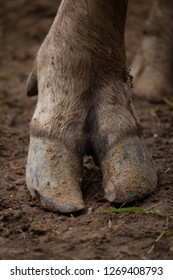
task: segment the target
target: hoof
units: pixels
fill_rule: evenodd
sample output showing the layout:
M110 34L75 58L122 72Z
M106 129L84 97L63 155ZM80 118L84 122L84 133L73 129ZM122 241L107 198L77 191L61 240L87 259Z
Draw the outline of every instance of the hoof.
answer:
M103 174L103 184L105 191L105 196L108 201L112 202L123 203L132 201L140 199L153 192L157 185L157 175L147 151L144 143L138 138L133 138L129 139L126 139L110 150L101 162L101 166Z
M58 143L55 141L53 141L31 137L27 163L26 174L26 184L32 196L36 196L40 198L41 203L43 207L52 211L63 213L69 213L77 211L84 209L84 204L80 187L81 181L81 164L79 158L68 150L62 143Z

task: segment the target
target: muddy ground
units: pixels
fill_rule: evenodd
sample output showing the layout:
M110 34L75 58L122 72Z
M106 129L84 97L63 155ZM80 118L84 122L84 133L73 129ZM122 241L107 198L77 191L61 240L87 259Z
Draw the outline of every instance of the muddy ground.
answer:
M144 130L144 134L148 148L153 157L158 173L158 186L155 192L150 196L141 201L136 202L130 205L159 210L165 213L164 217L150 213L103 213L103 210L110 209L115 206L105 201L101 184L101 174L99 170L89 170L85 169L83 183L83 190L86 206L86 210L81 215L61 215L43 210L38 201L32 200L25 184L25 170L29 139L29 124L37 99L26 97L24 92L25 82L32 65L33 59L54 18L57 8L57 0L24 0L6 1L0 0L0 7L0 259L173 259L173 212L173 105L169 102L157 105L138 100L135 101L136 109ZM129 65L138 49L142 36L142 27L147 16L151 0L131 0L129 7L126 34L127 55Z

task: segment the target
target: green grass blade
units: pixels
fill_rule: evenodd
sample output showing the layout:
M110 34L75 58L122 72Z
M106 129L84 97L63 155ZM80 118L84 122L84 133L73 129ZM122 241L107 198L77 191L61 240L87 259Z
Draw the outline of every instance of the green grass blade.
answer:
M173 235L173 231L164 231L163 235Z
M144 209L143 213L144 212L146 214L153 214L163 217L166 215L159 210L152 210Z
M151 210L146 208L138 207L127 207L125 208L113 209L103 210L103 213L116 213L131 212L142 212L146 214L155 214L153 215L163 216L161 217L165 216L164 213L163 213L159 210Z
M115 213L130 212L143 211L146 209L139 207L128 207L124 208L112 209L108 210L110 209L106 210L103 210L104 213Z

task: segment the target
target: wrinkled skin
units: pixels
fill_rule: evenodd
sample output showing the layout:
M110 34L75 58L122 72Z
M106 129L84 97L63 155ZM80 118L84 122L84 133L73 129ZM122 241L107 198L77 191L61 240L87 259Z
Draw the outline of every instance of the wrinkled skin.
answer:
M33 196L38 195L44 208L63 213L69 213L84 209L84 203L80 186L82 175L82 159L84 155L91 155L101 168L103 175L103 184L106 199L112 202L124 203L142 198L150 193L156 188L157 182L156 172L143 140L142 132L133 107L131 89L131 79L127 70L124 40L124 33L127 5L127 0L78 0L74 1L63 0L60 6L54 22L38 53L31 73L28 79L26 87L27 95L32 96L38 93L38 102L31 122L30 143L27 165L26 176L27 186ZM140 67L144 68L145 59L140 60L136 57L132 69L135 76L136 92L149 99L148 91L141 91L138 85L138 80L145 79L147 75L142 76ZM155 65L155 51L151 50L157 45L148 43L151 47L150 59L147 63L152 62L151 66ZM170 72L170 67L169 63L165 63L165 71ZM157 42L159 36L154 34L151 39ZM154 94L150 93L151 99L155 98L156 84L154 90ZM142 49L143 57L148 49ZM160 76L162 73L161 68L157 67ZM158 91L159 100L163 90ZM164 1L155 1L158 3L164 5Z

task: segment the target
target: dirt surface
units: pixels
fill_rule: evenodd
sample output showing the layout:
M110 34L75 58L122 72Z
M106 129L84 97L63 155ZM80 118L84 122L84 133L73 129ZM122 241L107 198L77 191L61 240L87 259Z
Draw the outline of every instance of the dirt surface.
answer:
M43 210L38 201L32 200L25 184L25 170L29 139L29 124L36 102L37 98L27 98L24 92L25 82L32 65L34 57L54 18L57 8L57 0L23 0L7 1L3 0L0 5L0 259L7 259L173 259L173 206L173 105L169 102L158 105L151 104L136 99L135 105L144 130L144 134L148 148L153 157L158 173L158 186L155 193L141 201L136 202L130 205L159 210L165 213L163 217L150 213L103 213L103 210L110 209L116 206L105 201L101 184L101 174L99 170L88 169L84 170L83 188L86 210L78 215L61 215ZM131 0L129 6L126 35L127 54L129 65L132 60L142 37L141 29L147 17L151 2L150 0Z

